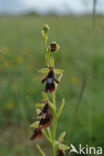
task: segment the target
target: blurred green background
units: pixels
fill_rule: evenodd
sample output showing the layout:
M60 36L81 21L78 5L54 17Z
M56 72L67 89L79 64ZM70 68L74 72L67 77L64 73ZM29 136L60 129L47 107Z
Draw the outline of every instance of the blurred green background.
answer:
M65 138L65 143L77 145L82 144L83 146L87 144L95 147L104 145L104 17L97 17L95 33L92 22L92 17L64 17L46 16L48 17L34 16L8 17L1 16L0 19L0 134L0 156L38 156L37 150L35 148L35 144L39 143L47 153L50 151L50 146L47 145L45 138L31 142L28 140L32 133L32 129L28 126L34 121L35 113L35 104L42 99L41 93L44 89L44 85L41 84L41 80L45 76L37 72L39 69L45 67L43 42L41 36L41 31L43 24L47 23L51 29L49 33L49 40L48 45L51 41L55 41L60 44L60 50L55 54L53 54L55 58L55 67L58 68L64 69L65 72L57 91L57 107L59 108L62 99L64 96L66 100L64 109L57 128L57 137L61 131L66 130L67 134Z

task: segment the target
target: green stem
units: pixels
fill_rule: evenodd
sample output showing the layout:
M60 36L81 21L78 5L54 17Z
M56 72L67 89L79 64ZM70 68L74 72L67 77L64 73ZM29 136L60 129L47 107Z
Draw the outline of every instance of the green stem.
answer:
M57 115L54 115L53 124L52 131L52 135L50 129L51 128L47 128L47 130L46 128L47 134L44 130L42 131L45 136L50 143L52 147L52 156L56 156L55 140L56 134L57 120ZM47 33L45 33L44 36L44 41L45 55L46 66L49 67L49 64L50 52L51 51L47 50L47 42L48 36L47 38ZM56 92L54 91L52 94L52 100L54 105L56 106L56 102L55 95ZM61 77L60 78L61 80ZM56 114L56 111L55 112Z
M52 144L52 156L56 156L56 154L54 144Z
M47 45L47 35L46 33L44 39L44 43L45 53L46 51L47 47L46 49Z
M57 117L55 115L53 121L52 135L52 156L56 156L56 150L54 145L56 132L57 122ZM52 100L55 105L56 105L55 92L53 92L52 95Z
M45 35L44 38L44 42L45 54L45 58L46 66L48 66L47 53L48 53L47 48L47 34L43 34Z
M56 132L57 122L57 118L54 118L53 123L52 136L52 156L56 156L56 150L54 145Z
M55 94L55 90L52 94L52 100L54 105L56 105Z
M49 137L49 138L53 139L52 138L50 127L49 127L45 130L47 130L47 133Z
M52 138L53 142L55 140L56 130L57 124L57 120L58 119L54 118L53 123L52 136Z

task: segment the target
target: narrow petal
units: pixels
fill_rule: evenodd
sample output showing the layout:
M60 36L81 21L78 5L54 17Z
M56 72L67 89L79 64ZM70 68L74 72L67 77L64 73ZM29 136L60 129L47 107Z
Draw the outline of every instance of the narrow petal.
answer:
M42 81L43 84L45 82L47 77L45 77Z
M59 84L59 81L54 77L53 76L54 81L58 84Z

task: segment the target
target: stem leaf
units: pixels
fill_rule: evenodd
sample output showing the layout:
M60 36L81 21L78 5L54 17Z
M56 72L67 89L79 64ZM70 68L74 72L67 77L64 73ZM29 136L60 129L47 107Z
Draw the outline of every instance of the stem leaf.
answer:
M56 110L56 108L54 104L49 101L49 104L52 111L55 117L57 117Z
M58 118L59 118L61 114L65 103L65 99L63 99L58 113Z
M39 151L42 156L46 156L46 155L38 144L37 143L37 147Z
M42 128L42 132L46 139L51 143L52 143L51 139L50 138L47 134L45 130L43 129Z
M49 100L49 104L51 108L55 111L56 110L56 106L51 102Z

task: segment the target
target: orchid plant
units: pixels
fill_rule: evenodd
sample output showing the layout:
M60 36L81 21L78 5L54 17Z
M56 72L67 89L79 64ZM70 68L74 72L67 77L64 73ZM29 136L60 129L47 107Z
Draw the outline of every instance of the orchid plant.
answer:
M69 151L69 146L68 146L63 143L66 132L62 132L59 136L60 137L56 138L56 133L57 123L60 116L62 112L64 106L65 100L63 99L60 107L58 111L57 112L56 97L56 92L58 84L59 84L64 72L63 70L54 68L54 59L52 55L58 51L60 47L59 46L56 42L54 42L50 43L49 47L47 47L48 35L48 33L50 29L48 25L46 23L43 27L42 32L42 37L44 42L45 54L45 58L46 68L41 69L38 71L46 75L42 81L42 83L46 83L45 86L45 90L42 94L43 99L37 104L35 105L36 107L37 118L36 118L34 123L30 126L34 128L35 128L31 137L30 136L30 140L34 140L35 139L40 138L44 135L46 139L47 139L51 146L51 148L52 156L65 156L65 153L68 149ZM42 149L38 144L37 147L39 151L42 156L46 156L45 151L44 153ZM47 93L51 94L51 98L50 100ZM58 81L55 76L55 75L58 75Z

